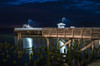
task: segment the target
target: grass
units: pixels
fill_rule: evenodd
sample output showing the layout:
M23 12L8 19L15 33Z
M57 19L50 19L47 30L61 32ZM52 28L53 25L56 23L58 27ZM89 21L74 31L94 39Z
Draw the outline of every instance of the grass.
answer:
M72 43L77 45L71 45L72 47L68 49L67 55L66 53L60 53L59 49L56 49L55 46L51 46L54 48L52 50L48 50L50 49L46 47L41 47L36 49L35 50L33 45L32 50L29 50L30 48L25 49L21 48L21 47L18 42L18 46L14 45L16 44L13 45L6 42L4 43L0 43L0 65L4 66L5 65L18 66L16 65L30 66L28 65L37 66L65 66L63 65L68 64L70 66L85 66L90 63L94 61L99 57L100 57L100 55L97 55L98 52L100 52L100 47L96 49L96 47L93 52L89 55L88 54L89 51L87 50L84 51L84 55L82 55L82 52L76 51L77 47L79 51L81 48L79 42L77 43L79 44L74 43ZM29 54L26 53L30 51L33 51L31 52L33 53ZM65 48L64 51L65 52L66 52ZM38 52L35 51L39 50L38 51ZM58 46L59 48L59 43Z

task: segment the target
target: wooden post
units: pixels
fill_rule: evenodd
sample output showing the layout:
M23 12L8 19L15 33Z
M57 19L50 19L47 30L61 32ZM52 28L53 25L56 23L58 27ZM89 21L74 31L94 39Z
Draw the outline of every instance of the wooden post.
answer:
M23 49L22 42L22 37L20 31L18 34L18 48L22 47Z
M75 50L75 39L72 39L73 47Z
M56 28L56 29L57 39L58 37L58 28Z
M60 38L57 37L57 44L59 44Z
M92 51L94 51L94 40L92 43Z
M83 29L81 29L81 39L83 39Z
M44 36L44 28L42 28L42 36Z
M78 39L78 48L80 51L80 40L82 39Z
M49 37L51 37L51 33L52 29L51 27L49 30Z
M71 46L71 42L69 42L69 49ZM71 41L71 40L70 39L70 41Z
M66 31L64 27L64 37L66 37Z
M99 41L99 47L100 45L100 39Z
M74 27L72 30L72 36L74 39Z
M22 41L21 33L18 33L18 42L21 41Z
M91 36L90 38L92 41L93 32L93 28L91 28L91 33L90 31Z
M82 39L78 39L79 45L81 40Z
M49 38L45 38L47 39L47 49L49 52L49 45L50 41L49 43Z
M73 40L73 43L75 43L75 39L71 39Z

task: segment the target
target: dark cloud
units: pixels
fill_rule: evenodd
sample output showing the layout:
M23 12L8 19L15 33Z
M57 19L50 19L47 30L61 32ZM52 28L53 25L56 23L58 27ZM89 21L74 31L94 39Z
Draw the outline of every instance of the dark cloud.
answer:
M99 7L100 9L100 1L96 2L98 1L92 0L70 0L69 2L65 1L66 2L63 6L67 9L72 9L72 8L77 10L78 9L87 10L85 11L90 11L92 13L96 13L96 11L100 10Z
M31 3L40 2L38 3L50 2L61 1L59 0L8 0L10 1L5 0L0 2L2 3L0 6L9 6L13 5L11 6L16 5L20 5L24 3Z

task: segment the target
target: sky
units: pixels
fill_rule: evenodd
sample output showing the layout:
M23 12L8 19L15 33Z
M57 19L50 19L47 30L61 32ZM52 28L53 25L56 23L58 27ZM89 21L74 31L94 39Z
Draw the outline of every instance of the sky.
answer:
M68 20L65 22L66 26L70 26L83 27L100 27L100 0L0 0L0 27L18 27L28 23L28 19L32 19L31 25L35 27L57 27L57 23L61 22L62 18L64 17Z

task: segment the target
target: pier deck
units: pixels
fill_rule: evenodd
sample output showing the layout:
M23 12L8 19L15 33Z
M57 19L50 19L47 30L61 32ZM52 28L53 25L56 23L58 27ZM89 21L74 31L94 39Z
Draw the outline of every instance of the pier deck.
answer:
M31 36L36 35L38 35L39 37L39 35L43 37L53 37L57 38L55 37L68 38L73 38L86 39L100 39L100 28L16 28L13 30L17 33L21 33L21 35L33 35Z

